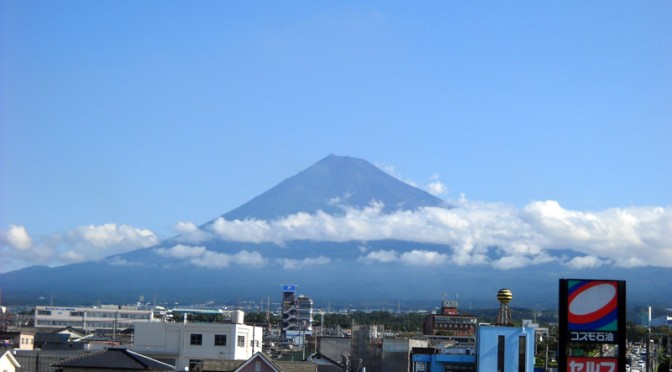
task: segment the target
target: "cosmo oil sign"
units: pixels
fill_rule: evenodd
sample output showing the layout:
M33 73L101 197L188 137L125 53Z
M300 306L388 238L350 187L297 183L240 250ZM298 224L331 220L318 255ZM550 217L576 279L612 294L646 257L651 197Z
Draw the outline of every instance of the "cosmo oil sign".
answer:
M616 334L618 330L618 282L610 281L584 280L567 280L567 287L568 294L567 303L567 323L571 342L585 342L616 343Z
M625 365L625 282L613 280L560 279L559 317L560 323L559 338L561 370L590 372L594 369L608 371L610 366ZM612 358L602 360L595 358L576 358L576 353L588 349L595 348L597 344L613 344L612 350L616 350Z

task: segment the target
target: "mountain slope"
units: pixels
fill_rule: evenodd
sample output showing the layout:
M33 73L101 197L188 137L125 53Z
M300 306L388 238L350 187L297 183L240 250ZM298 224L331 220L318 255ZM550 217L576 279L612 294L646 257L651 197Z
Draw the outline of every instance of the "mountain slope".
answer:
M241 219L257 219L270 220L300 212L314 213L319 210L331 214L340 214L344 205L359 208L367 207L372 201L384 203L384 212L388 213L399 209L410 210L426 206L446 206L444 201L424 191L409 185L389 175L365 160L343 156L330 155L294 176L287 179L246 203L222 216L228 220Z

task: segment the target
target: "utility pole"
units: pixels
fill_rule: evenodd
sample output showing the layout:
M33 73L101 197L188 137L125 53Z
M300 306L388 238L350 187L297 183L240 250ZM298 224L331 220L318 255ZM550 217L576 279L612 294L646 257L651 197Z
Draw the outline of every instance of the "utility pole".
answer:
M647 328L646 349L646 372L651 371L651 364L652 366L651 359L650 341L651 335L651 331L650 324Z

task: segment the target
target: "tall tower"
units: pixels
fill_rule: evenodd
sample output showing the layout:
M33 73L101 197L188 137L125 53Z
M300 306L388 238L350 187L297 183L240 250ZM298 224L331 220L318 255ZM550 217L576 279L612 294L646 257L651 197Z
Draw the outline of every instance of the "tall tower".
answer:
M497 317L496 325L505 326L513 326L511 312L509 307L509 303L512 299L512 292L508 289L500 289L497 294L497 298L500 303L500 306Z
M312 335L313 328L312 327L313 321L312 317L313 313L313 300L309 297L303 295L295 296L296 285L283 285L282 317L282 337L288 338L292 338L298 335Z
M296 316L295 301L295 295L296 285L283 285L282 300L282 332L282 337L287 337L287 331L290 327L295 321Z

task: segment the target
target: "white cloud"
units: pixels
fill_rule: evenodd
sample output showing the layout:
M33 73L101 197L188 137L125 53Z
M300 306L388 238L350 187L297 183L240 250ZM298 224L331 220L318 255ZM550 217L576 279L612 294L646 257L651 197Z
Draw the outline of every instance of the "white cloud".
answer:
M528 266L553 262L555 262L559 260L544 253L537 255L517 255L505 256L495 260L491 263L494 268L502 270L516 269L521 268Z
M255 252L250 252L243 250L233 255L232 262L235 264L251 266L264 266L266 263L266 259L263 258L259 252L253 251Z
M448 194L448 187L443 183L439 179L439 174L435 172L430 178L431 182L425 187L426 191L433 195L438 196Z
M155 253L161 256L176 258L181 259L200 257L204 255L208 248L201 246L191 246L179 244L169 248L158 248L154 250Z
M7 245L12 248L20 250L25 250L30 249L33 243L32 239L25 228L26 227L14 225L10 225L10 228L5 232L0 232L0 245Z
M380 250L376 251L370 252L365 256L360 256L358 259L359 261L369 263L390 263L399 261L399 255L397 251L393 250Z
M328 201L328 204L331 205L337 206L345 204L351 198L352 194L348 192L343 195L332 198Z
M71 244L95 249L106 250L113 246L117 249L147 247L157 244L159 240L157 236L151 231L147 229L140 229L127 225L120 225L109 223L102 225L98 225L80 226L68 232L65 239Z
M64 233L58 233L42 236L36 239L30 237L24 227L11 225L8 231L2 233L2 244L0 244L0 252L11 265L0 267L1 271L6 271L29 265L46 264L54 266L100 259L113 255L123 253L134 249L152 246L159 242L159 238L150 230L137 228L127 225L110 224L98 225L80 226Z
M195 223L191 222L185 222L181 221L174 225L174 230L180 235L179 239L186 242L193 243L198 243L212 239L213 235L199 228Z
M268 241L274 241L272 234L274 233L268 222L261 220L236 220L230 221L223 218L217 218L210 228L217 236L225 240L236 241L242 241L258 243Z
M299 269L308 266L313 266L324 265L330 263L331 259L324 256L320 256L315 258L305 258L301 260L285 258L280 259L276 260L284 269L289 270Z
M68 250L60 253L59 257L61 261L66 262L82 262L86 260L86 256L83 254L74 250Z
M345 208L343 216L333 216L319 211L313 214L299 213L275 221L245 220L228 221L219 218L211 228L214 233L224 240L260 243L271 242L279 244L292 240L338 241L353 241L397 240L445 245L448 250L439 253L447 256L450 262L460 265L488 264L500 269L514 268L551 262L560 258L552 252L571 250L583 255L608 258L610 264L625 267L647 265L672 266L672 244L668 238L672 233L672 214L669 209L657 207L636 207L611 209L595 212L566 210L556 201L532 202L521 209L510 205L469 201L463 196L454 202L455 208L428 207L413 211L400 211L384 215L382 203L376 202L363 209ZM358 257L361 262L394 262L394 256L389 252L377 252ZM488 251L491 247L499 247L501 259L489 258ZM404 260L399 252L398 260L406 264L418 264L408 254Z
M500 203L470 201L462 196L452 202L455 208L427 207L412 211L400 211L385 215L382 203L374 202L362 209L346 207L343 215L334 216L323 213L299 213L276 220L227 220L220 218L207 228L201 229L191 222L179 222L176 227L188 240L203 241L196 246L178 245L160 253L191 260L201 267L224 267L235 264L262 266L267 262L257 251L232 255L208 251L204 239L221 239L226 241L255 243L270 242L281 245L292 240L343 242L348 241L361 242L357 260L363 263L400 263L408 265L447 264L468 265L489 265L498 269L509 269L551 262L564 263L568 268L595 267L599 265L613 265L626 268L650 265L672 268L672 208L652 207L613 208L600 211L582 211L566 209L554 200L532 202L522 208ZM125 225L108 224L97 226L79 227L63 234L31 238L23 227L13 225L3 233L0 251L7 265L36 264L59 264L97 259L125 252L132 249L154 245L159 239L150 231ZM430 251L379 250L367 248L366 241L393 240L435 244L441 248ZM315 262L291 260L279 262L287 269L308 264L325 264L323 259ZM573 259L562 258L566 251L573 251ZM496 258L491 254L493 247L497 248Z
M192 264L199 267L216 269L217 268L225 268L231 265L238 265L260 267L265 265L266 261L259 252L251 252L243 250L235 254L228 254L209 250L205 247L201 246L190 246L179 244L169 248L158 248L153 251L157 254L161 256L182 259L186 259Z
M419 250L413 250L409 252L404 252L400 257L400 261L405 264L413 266L435 266L440 265L447 264L450 260L448 255L433 251Z
M672 231L672 210L658 207L647 208L641 207L617 208L596 212L589 212L566 210L555 201L532 202L521 211L521 218L535 228L536 233L543 237L543 245L550 248L565 247L587 255L611 258L617 266L630 267L635 266L639 263L660 266L672 266L672 242L668 239Z
M448 193L448 187L440 181L437 180L432 182L427 185L426 190L426 191L435 196L444 195Z
M608 261L602 260L600 258L593 256L585 256L581 257L575 257L564 263L568 267L572 269L577 269L596 268L608 263Z

